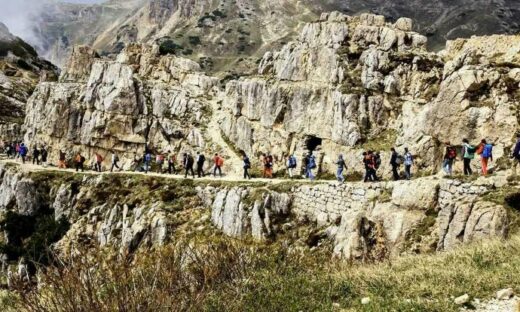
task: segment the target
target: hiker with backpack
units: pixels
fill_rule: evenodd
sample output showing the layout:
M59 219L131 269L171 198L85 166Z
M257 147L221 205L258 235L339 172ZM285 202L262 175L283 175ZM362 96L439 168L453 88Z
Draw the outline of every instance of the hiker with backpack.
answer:
M165 157L163 153L159 153L156 155L157 173L163 174L163 167L165 159Z
M367 151L369 152L363 152L363 162L365 169L365 173L364 182L369 182L369 181L373 182L377 181L376 173L375 168L375 159L372 151Z
M74 159L74 163L76 171L77 173L80 169L82 173L84 170L84 163L86 159L82 156L80 152L78 152L75 157Z
M170 153L172 152L168 151L168 170L169 174L176 174L176 169L175 164L177 160L177 157L175 153Z
M395 148L392 147L391 150L391 155L390 164L392 168L392 172L393 178L394 181L398 181L400 179L399 170L400 165L403 163L403 159L402 156L399 155L395 149Z
M249 171L251 167L251 163L249 158L246 154L246 153L242 151L243 169L244 170L243 177L245 179L251 179L251 177Z
M44 166L42 167L47 167L48 152L44 145L43 147L42 145L41 152L41 164Z
M446 174L451 176L453 172L453 164L456 159L457 155L456 147L452 146L450 142L446 142L446 149L443 162L443 169L446 173Z
M345 179L345 178L343 175L343 171L344 169L347 170L347 167L342 154L341 153L338 157L338 159L336 162L337 168L336 177L339 182L344 183Z
M293 155L295 154L292 154L288 156L286 164L289 177L292 179L294 175L293 171L296 169L297 165L297 161L295 156Z
M119 160L119 156L114 152L116 151L112 151L111 154L111 167L110 172L113 172L114 168L117 168L118 170L122 170L121 169L118 164Z
M60 148L59 153L58 164L58 168L62 169L66 169L67 168L66 163L66 156L65 152L63 152Z
M197 166L197 175L199 178L204 177L204 164L206 160L205 156L199 152L197 152L196 164Z
M40 151L37 146L38 145L35 145L32 154L33 158L32 160L32 164L40 165Z
M102 172L102 163L104 159L103 158L98 152L97 152L94 153L95 160L94 169L98 172Z
M186 179L188 175L188 174L190 171L193 178L194 180L195 178L195 173L193 169L194 162L194 158L190 155L192 154L184 153L183 158L183 165L185 170L185 174L184 178Z
M488 143L485 139L482 139L476 154L479 154L481 158L482 171L482 175L486 176L488 173L488 167L489 161L493 161L493 154L492 156L493 145Z
M216 153L215 154L213 159L214 165L214 167L213 174L215 178L217 175L217 170L219 174L219 177L222 177L222 167L224 163L224 159Z
M21 143L19 149L19 154L22 160L22 163L25 164L26 159L28 151L28 150L24 143Z
M471 160L475 159L475 154L477 150L474 146L470 145L468 140L465 138L462 140L463 144L462 149L463 161L464 171L464 175L472 175L473 173L471 166Z
M263 178L268 178L272 179L273 177L273 158L269 152L267 155L265 154L262 155L263 171Z
M405 175L407 180L410 180L412 175L411 172L411 168L414 164L414 162L413 155L409 152L408 148L405 148L404 161L405 171Z
M305 177L313 181L315 180L315 175L314 175L312 170L317 168L316 160L314 154L313 156L312 151L311 151L307 154L305 164L306 164L305 169Z
M146 174L151 170L152 156L151 152L148 149L145 153L145 154L143 157L143 163L145 174Z
M516 143L513 149L512 157L513 159L513 175L517 176L518 174L518 168L520 165L520 132L519 132L516 137Z

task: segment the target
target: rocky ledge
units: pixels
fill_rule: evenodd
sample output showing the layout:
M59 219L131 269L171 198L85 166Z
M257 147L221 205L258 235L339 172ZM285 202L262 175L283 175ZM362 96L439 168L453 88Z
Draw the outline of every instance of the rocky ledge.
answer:
M77 174L55 171L24 172L19 166L0 164L0 210L6 246L28 241L7 224L16 220L39 220L45 217L68 224L65 232L54 240L60 250L67 250L74 244L115 245L128 253L142 246L150 247L191 235L220 233L234 237L268 242L278 240L284 241L292 248L330 248L336 257L351 260L379 260L405 253L421 253L451 249L462 244L492 237L507 237L509 229L517 217L513 198L520 193L520 189L500 176L468 181L431 177L399 182L383 182L371 184L355 183L342 184L330 183L309 184L302 182L288 182L277 184L258 182L193 181L135 174Z

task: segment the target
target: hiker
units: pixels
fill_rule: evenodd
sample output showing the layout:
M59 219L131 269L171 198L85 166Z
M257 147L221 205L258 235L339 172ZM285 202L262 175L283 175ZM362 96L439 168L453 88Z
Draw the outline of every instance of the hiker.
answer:
M132 171L136 172L140 172L142 168L140 168L141 159L139 158L137 153L134 153L134 155L131 168L132 168Z
M307 154L305 164L306 164L305 171L305 177L308 178L312 181L316 180L315 179L315 177L312 171L314 169L317 167L315 156L312 153L312 151Z
M219 173L219 176L222 177L222 168L224 161L224 159L217 154L219 153L215 153L213 160L214 162L214 171L213 173L215 178L218 170Z
M28 151L28 150L24 143L21 143L19 149L19 153L22 160L22 163L25 164L26 159Z
M344 169L347 170L346 164L345 162L342 154L341 153L338 157L338 159L336 162L337 168L336 177L339 182L344 183L345 179L343 175L343 171Z
M144 170L146 174L147 174L150 169L151 171L151 166L152 156L151 152L147 150L145 153L144 157L143 155L144 163Z
M457 152L455 147L451 145L449 141L445 143L446 147L446 149L443 162L443 169L446 173L446 174L451 176L453 172L453 164L456 159L457 156Z
M156 156L156 163L158 167L156 172L162 174L163 172L163 168L165 157L163 153L158 153Z
M185 174L184 178L186 179L187 177L189 172L191 172L192 177L195 178L195 174L193 169L194 161L193 157L190 155L192 154L184 153L183 158L183 165L185 169Z
M242 151L243 168L244 172L243 177L245 179L251 179L250 172L249 174L249 170L251 167L251 163L249 158L244 151L243 153Z
M176 174L176 170L175 165L177 159L176 158L176 154L169 151L168 152L168 170L169 174Z
M376 152L373 154L374 160L374 168L376 172L380 168L381 164L382 160L381 162L381 157L380 152Z
M463 143L462 156L463 154L464 175L472 175L473 173L472 169L471 168L471 160L474 159L475 155L476 149L475 147L470 145L468 140L465 137L462 141Z
M85 157L82 156L80 152L78 152L75 157L74 159L74 163L76 171L77 173L80 169L82 173L84 171L84 167Z
M121 169L118 164L119 160L119 156L114 152L116 151L112 151L111 154L111 167L110 172L113 172L114 168L117 168L118 170L122 170Z
M364 182L370 182L368 181L374 182L377 180L375 168L375 159L372 151L368 151L363 153L363 161L365 169L365 173Z
M513 175L517 176L518 174L518 168L520 165L520 132L516 135L517 139L515 146L513 150L512 156L513 160Z
M411 168L414 163L414 160L412 154L409 152L408 148L405 148L404 161L405 171L406 179L409 180L411 179Z
M197 176L200 178L204 177L204 164L206 160L205 156L199 152L197 152L196 164L197 166Z
M98 153L96 152L94 153L95 157L95 171L100 172L102 172L102 167L103 157Z
M47 167L48 152L45 147L44 145L41 149L41 164L45 167Z
M263 178L273 178L273 157L272 157L269 152L266 156L266 154L263 154L263 160L262 158L263 168L263 175L262 173Z
M15 145L15 157L16 159L20 157L20 143L17 142Z
M35 145L32 154L33 158L32 160L32 164L40 165L40 151L37 146L38 145Z
M294 175L293 170L295 170L297 166L297 161L295 156L293 155L295 154L292 154L288 156L287 161L287 168L289 176L292 179Z
M493 145L488 143L487 143L485 139L482 139L478 149L477 150L477 154L479 154L481 158L482 171L482 175L486 176L488 173L488 165L489 161L493 161L492 151L493 149Z
M60 148L59 152L58 161L58 168L62 169L66 169L67 168L66 163L66 156L65 152L63 152Z
M400 179L399 170L400 165L403 163L403 159L402 158L392 146L391 151L391 155L390 164L392 168L392 172L393 178L394 181L398 181Z

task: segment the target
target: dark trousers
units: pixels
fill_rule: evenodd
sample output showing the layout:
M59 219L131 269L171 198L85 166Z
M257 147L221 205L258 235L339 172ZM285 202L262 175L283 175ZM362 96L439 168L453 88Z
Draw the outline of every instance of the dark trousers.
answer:
M244 173L243 178L246 179L251 179L251 177L249 173L249 168L247 167L242 168L244 169Z
M22 163L25 164L26 158L26 156L24 155L20 155L22 160Z
M411 165L405 165L405 171L406 179L409 180L411 179Z
M168 170L169 174L175 174L176 172L175 164L172 162L168 162Z
M464 158L463 162L464 166L464 173L465 175L469 175L473 174L473 172L471 168L471 159L467 158Z
M186 167L185 170L185 178L187 178L189 172L191 172L191 174L193 177L194 178L195 178L195 174L192 166L188 167Z
M112 173L114 168L120 169L120 168L117 163L118 162L113 162L111 166L111 170L110 170Z
M83 163L79 162L80 163L76 162L75 165L76 172L78 172L80 169L83 173L84 169Z
M399 165L395 164L392 164L392 169L393 179L396 181L400 179L399 173L398 168L399 170Z
M364 180L365 182L372 181L377 181L376 173L375 169L369 167L365 167L365 176Z
M218 171L220 177L222 177L222 171L220 166L215 166L214 171L213 173L216 178L217 172Z
M197 164L197 175L199 178L204 177L203 164Z
M95 171L100 172L102 171L101 166L101 162L96 162L95 165Z

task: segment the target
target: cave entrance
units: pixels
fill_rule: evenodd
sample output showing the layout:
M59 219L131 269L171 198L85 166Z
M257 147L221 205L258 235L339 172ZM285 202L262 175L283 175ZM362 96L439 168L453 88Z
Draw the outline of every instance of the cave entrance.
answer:
M505 198L505 201L509 206L518 211L520 211L520 193L517 193L510 195Z
M314 136L307 136L307 138L305 140L305 145L308 151L315 151L319 145L320 146L322 143L322 139Z

